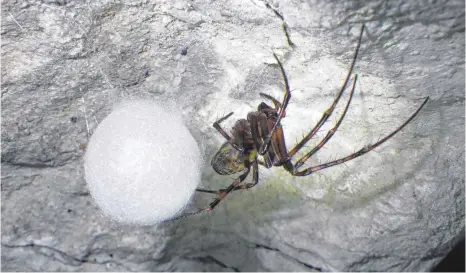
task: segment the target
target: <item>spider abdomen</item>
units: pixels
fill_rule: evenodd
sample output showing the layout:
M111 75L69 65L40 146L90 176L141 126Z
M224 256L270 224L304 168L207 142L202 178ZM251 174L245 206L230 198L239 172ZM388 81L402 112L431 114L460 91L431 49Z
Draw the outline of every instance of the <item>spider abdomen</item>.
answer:
M244 152L243 154L232 146L229 142L225 142L214 156L212 159L211 164L213 168L218 174L225 175L233 174L239 172L245 168L244 161Z

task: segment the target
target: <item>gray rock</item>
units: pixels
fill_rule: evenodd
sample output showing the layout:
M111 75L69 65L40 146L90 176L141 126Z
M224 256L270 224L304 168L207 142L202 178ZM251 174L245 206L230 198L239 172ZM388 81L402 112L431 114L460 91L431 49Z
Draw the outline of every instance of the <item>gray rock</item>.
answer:
M2 2L2 171L2 271L311 271L315 270L364 271L430 271L464 235L464 40L464 1L307 1L171 1L29 1L25 3L7 0ZM83 146L98 124L118 102L134 98L147 98L165 101L178 107L195 137L205 147L206 159L203 186L215 189L228 185L230 178L216 175L207 163L223 140L211 126L215 118L231 111L236 113L225 125L228 129L236 119L243 118L261 102L258 92L266 92L280 99L283 93L280 74L272 56L274 51L283 62L293 91L292 101L283 122L289 149L296 138L311 128L330 104L343 80L356 45L358 30L363 21L367 27L356 69L360 78L350 110L341 127L323 151L309 160L309 166L347 155L387 134L403 122L428 95L431 99L420 113L403 131L375 150L357 159L303 178L294 178L281 169L260 170L260 184L249 191L232 193L211 213L157 226L142 227L122 226L103 217L88 192L83 177ZM205 207L213 197L196 194L191 207ZM322 137L337 119L333 118L317 136Z

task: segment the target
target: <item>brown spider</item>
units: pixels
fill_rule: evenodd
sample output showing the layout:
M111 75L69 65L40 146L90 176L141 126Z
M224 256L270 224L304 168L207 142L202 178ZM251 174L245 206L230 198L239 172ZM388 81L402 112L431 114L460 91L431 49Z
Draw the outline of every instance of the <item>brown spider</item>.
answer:
M307 135L289 151L287 150L280 121L285 115L285 111L291 96L288 80L282 64L274 53L274 56L279 66L285 84L285 95L282 103L267 94L261 93L259 95L273 102L274 108L261 101L257 110L248 114L247 119L241 119L236 122L231 132L232 136L225 132L219 124L225 120L233 114L232 112L216 121L212 126L227 140L212 159L211 164L214 170L221 175L228 175L243 171L241 175L233 181L229 187L215 191L204 189L196 189L196 191L217 194L217 198L209 204L208 208L200 209L195 212L183 214L171 220L174 220L212 210L232 191L252 188L258 184L259 176L258 167L259 163L269 169L273 166L283 166L292 176L306 176L322 169L334 166L356 158L372 150L386 141L397 133L413 119L427 102L430 97L427 97L418 109L398 128L372 145L368 145L354 153L333 161L299 170L304 163L308 159L327 143L338 129L349 107L355 88L358 76L354 76L349 98L343 112L334 127L328 131L327 135L310 151L294 164L291 161L292 157L314 136L331 115L336 105L339 101L348 83L354 67L358 54L364 30L364 25L362 25L357 46L347 77L332 104L324 113L319 121ZM252 166L253 182L242 184L243 180L248 176ZM263 161L259 159L259 155L263 157Z

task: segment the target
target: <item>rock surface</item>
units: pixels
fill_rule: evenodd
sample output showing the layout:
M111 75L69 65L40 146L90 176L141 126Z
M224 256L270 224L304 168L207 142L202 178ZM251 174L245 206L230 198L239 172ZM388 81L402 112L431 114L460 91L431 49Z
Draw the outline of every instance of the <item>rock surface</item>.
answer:
M1 269L5 271L285 271L339 270L344 271L427 271L433 268L464 235L464 44L464 1L344 1L204 1L18 1L4 0L2 4L2 144L2 240ZM313 126L330 104L343 80L355 48L359 27L364 21L367 25L356 70L360 78L351 107L341 127L325 148L309 160L309 166L344 156L386 135L400 124L430 95L431 100L407 127L384 145L357 159L303 178L294 178L281 169L260 169L260 183L254 189L229 195L212 213L151 227L122 226L103 217L87 191L83 175L83 148L96 126L118 102L133 98L150 98L174 105L183 115L194 137L204 147L206 158L202 185L214 189L228 185L232 178L216 175L209 165L210 157L224 140L211 126L216 118L231 111L236 112L224 125L229 129L236 119L243 118L260 103L259 91L281 98L283 94L280 73L271 54L275 52L284 63L293 93L284 125L288 146ZM213 197L196 193L192 207L205 207ZM333 116L318 136L323 137L337 119ZM343 109L338 106L335 116Z

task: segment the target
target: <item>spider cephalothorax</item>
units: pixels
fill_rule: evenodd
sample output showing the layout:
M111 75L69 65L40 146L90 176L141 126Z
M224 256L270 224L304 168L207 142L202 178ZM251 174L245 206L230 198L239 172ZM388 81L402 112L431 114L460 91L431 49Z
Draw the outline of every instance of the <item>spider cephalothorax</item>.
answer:
M259 93L262 97L273 102L274 108L263 102L259 104L257 111L251 112L247 115L247 119L241 119L237 121L231 131L231 135L224 131L220 124L234 113L230 113L216 121L213 126L226 140L212 160L211 165L216 172L222 175L227 175L243 171L241 175L234 180L229 187L215 191L204 189L196 189L196 191L217 194L217 198L205 208L194 212L181 215L174 219L179 219L213 209L232 191L246 189L253 187L259 182L258 164L268 168L275 166L283 166L292 176L306 176L322 169L340 164L360 156L372 150L392 137L411 121L428 101L428 96L418 109L401 125L389 134L375 143L368 145L356 152L336 160L310 167L300 170L305 161L322 148L338 129L348 109L355 90L358 76L354 75L349 97L343 111L335 125L317 145L294 163L292 163L293 156L315 135L332 114L343 93L346 89L352 74L359 50L364 30L364 24L361 29L359 38L355 53L346 78L331 106L324 112L321 118L317 123L302 140L289 150L287 149L280 120L285 116L285 111L291 96L288 80L282 64L274 53L274 56L279 66L285 84L285 93L282 103L267 94ZM252 169L253 174L252 183L242 183Z

